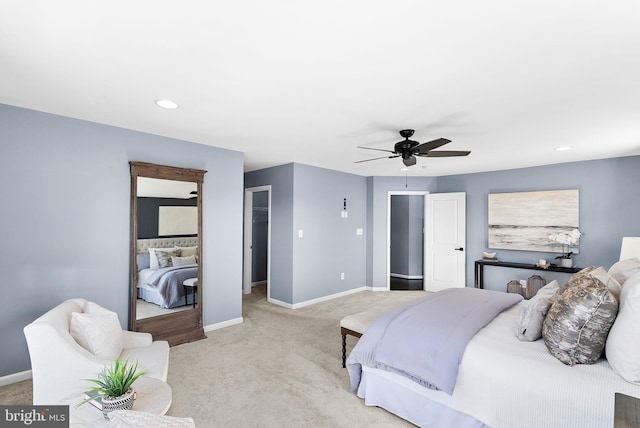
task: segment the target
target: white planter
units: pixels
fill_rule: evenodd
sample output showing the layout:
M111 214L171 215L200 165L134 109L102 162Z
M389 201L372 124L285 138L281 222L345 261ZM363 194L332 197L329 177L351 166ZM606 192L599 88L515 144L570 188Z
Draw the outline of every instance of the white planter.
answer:
M102 396L102 411L105 418L108 419L108 413L114 410L130 410L133 406L134 396L134 392L131 387L127 392L121 396L115 397Z
M567 268L571 268L573 266L573 262L572 259L568 258L560 258L559 261L559 266Z

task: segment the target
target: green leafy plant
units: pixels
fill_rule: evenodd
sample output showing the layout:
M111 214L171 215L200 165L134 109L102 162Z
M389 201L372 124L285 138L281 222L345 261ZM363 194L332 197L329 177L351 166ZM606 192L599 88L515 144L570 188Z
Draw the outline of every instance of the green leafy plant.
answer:
M130 364L128 360L123 361L116 359L113 365L109 367L105 367L99 375L97 379L85 379L97 385L85 391L86 394L95 393L101 397L107 396L110 397L119 397L127 392L135 380L146 374L147 370L138 370L138 362ZM78 404L78 406L95 398L91 397Z

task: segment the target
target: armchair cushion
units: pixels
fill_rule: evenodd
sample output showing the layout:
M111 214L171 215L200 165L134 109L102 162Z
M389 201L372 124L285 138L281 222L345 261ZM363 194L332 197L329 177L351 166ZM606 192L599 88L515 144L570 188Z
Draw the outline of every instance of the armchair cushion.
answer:
M80 345L93 354L101 358L109 360L116 360L122 351L122 330L117 315L113 312L107 311L111 313L99 314L73 312L71 315L70 334Z

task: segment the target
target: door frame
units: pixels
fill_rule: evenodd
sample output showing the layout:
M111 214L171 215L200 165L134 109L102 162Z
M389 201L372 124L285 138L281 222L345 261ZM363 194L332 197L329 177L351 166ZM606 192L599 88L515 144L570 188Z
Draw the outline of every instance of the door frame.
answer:
M270 283L271 261L271 228L272 224L271 211L271 200L272 194L270 185L245 188L244 214L243 265L243 294L251 294L252 290L252 249L253 215L253 193L267 191L268 210L267 247L267 300L270 301Z
M386 289L390 291L390 277L391 271L390 263L391 255L391 197L394 195L412 195L423 196L426 205L426 196L431 192L427 191L410 191L402 190L400 191L387 191L387 230L386 243L387 247L386 274ZM423 220L423 235L420 240L424 241L424 228L425 228L427 219L426 216ZM423 261L423 290L424 288L424 259Z

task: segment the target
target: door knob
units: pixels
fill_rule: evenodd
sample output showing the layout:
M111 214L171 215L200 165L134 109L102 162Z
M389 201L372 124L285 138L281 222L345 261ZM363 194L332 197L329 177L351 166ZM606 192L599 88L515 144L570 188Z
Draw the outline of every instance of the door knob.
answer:
M453 250L460 251L464 251L463 247L458 247L460 248L456 248Z

